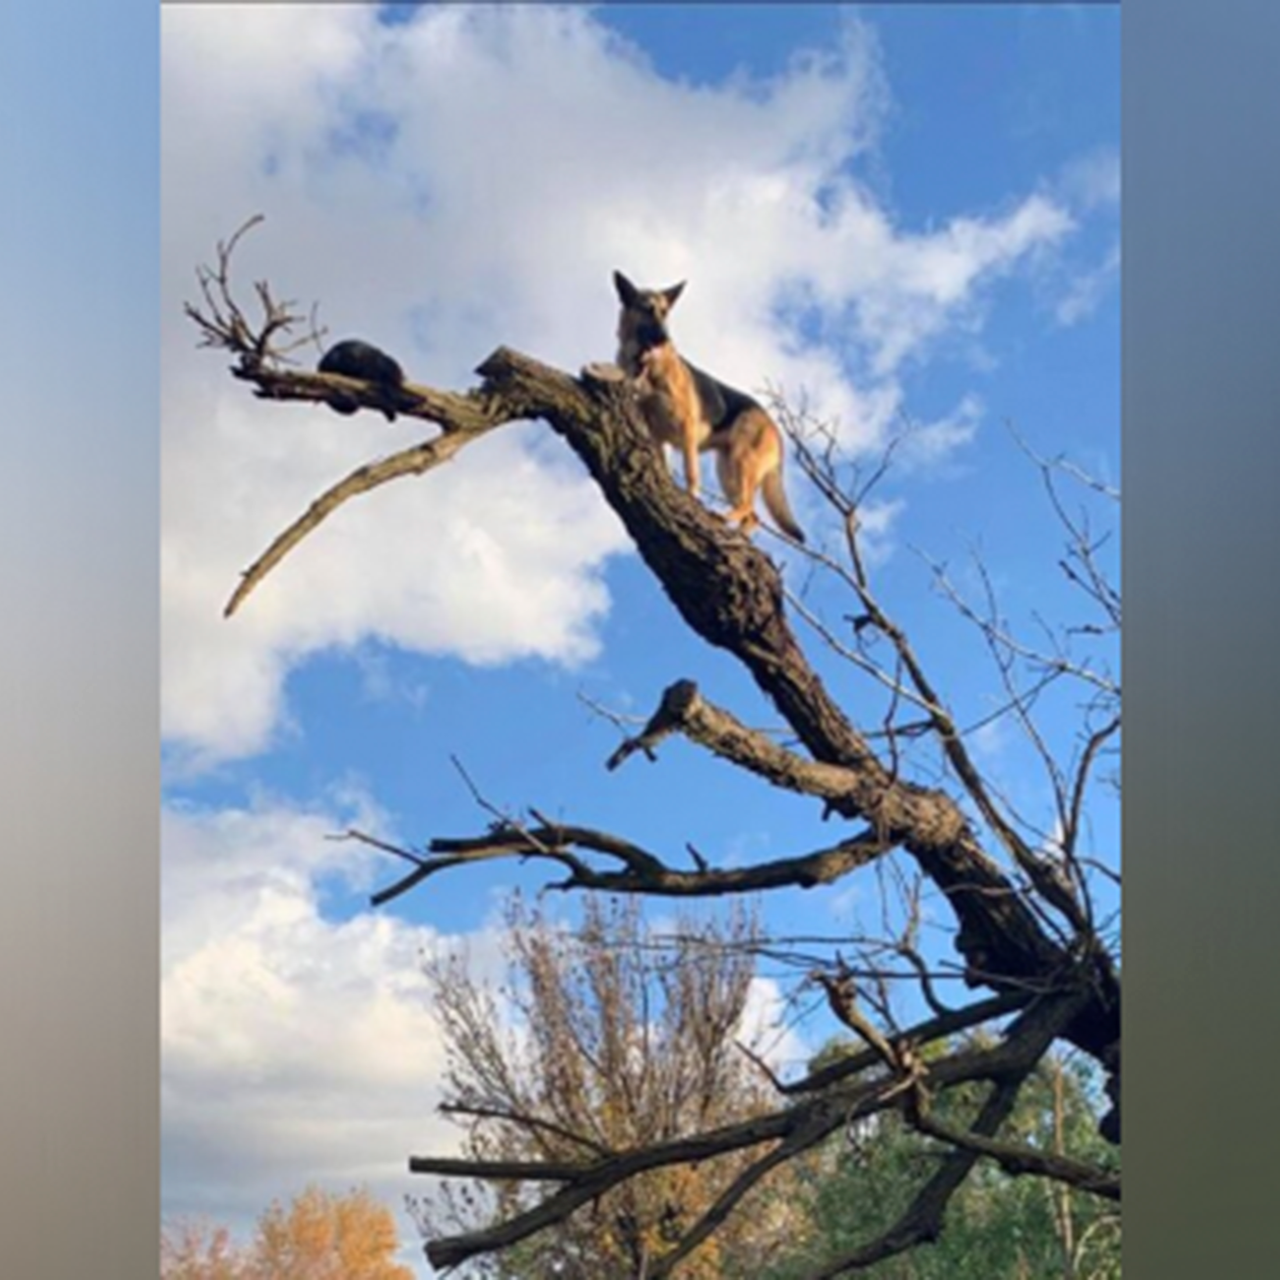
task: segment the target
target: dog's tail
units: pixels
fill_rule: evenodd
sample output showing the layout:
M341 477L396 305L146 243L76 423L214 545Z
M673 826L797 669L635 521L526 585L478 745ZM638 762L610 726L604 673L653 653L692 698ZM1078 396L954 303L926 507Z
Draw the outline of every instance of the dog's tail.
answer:
M805 536L791 512L782 483L781 464L766 473L761 482L761 491L766 508L780 529L801 544L805 543Z

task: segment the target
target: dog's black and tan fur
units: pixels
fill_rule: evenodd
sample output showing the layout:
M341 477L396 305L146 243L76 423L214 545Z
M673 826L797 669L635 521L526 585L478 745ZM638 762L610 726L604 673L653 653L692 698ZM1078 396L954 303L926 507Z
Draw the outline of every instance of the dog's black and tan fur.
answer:
M642 413L656 441L681 451L687 489L696 497L700 490L699 451L715 451L719 482L731 508L726 517L749 533L758 525L754 500L758 491L777 526L798 542L805 537L792 515L782 486L783 442L781 432L765 410L749 396L717 380L683 359L674 349L665 319L684 288L684 282L662 290L640 290L617 270L613 279L621 303L617 363L636 383Z

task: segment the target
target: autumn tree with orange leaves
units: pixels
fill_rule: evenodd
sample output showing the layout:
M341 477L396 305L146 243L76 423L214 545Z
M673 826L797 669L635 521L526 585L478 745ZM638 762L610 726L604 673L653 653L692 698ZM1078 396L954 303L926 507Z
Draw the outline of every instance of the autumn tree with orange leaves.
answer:
M285 1206L274 1202L258 1219L254 1238L248 1246L236 1246L226 1226L186 1221L177 1223L162 1232L160 1280L414 1280L414 1272L394 1260L400 1244L393 1213L364 1190L354 1190L342 1196L309 1186Z

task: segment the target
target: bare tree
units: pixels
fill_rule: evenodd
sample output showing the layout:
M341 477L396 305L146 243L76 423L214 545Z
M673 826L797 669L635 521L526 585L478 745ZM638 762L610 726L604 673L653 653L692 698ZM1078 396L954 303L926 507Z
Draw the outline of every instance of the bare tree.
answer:
M834 623L788 589L770 556L673 483L637 412L631 387L612 366L589 366L576 378L502 347L478 366L479 386L460 394L407 382L397 390L286 368L271 343L297 321L258 284L264 320L255 328L232 300L224 245L219 270L205 273L206 306L188 308L207 341L236 355L232 372L264 398L324 402L340 391L350 404L420 418L440 428L426 441L357 470L324 493L249 569L227 608L231 614L306 534L348 499L402 476L424 474L491 431L519 420L542 420L580 458L688 628L742 665L785 722L791 744L749 726L684 679L671 683L642 731L625 738L606 764L612 769L676 734L771 785L809 797L841 829L815 850L727 869L699 855L692 870L619 834L541 816L500 814L479 834L431 839L425 852L382 846L411 866L372 900L384 904L446 870L505 856L547 865L555 888L673 897L704 897L829 884L868 868L896 904L875 935L829 941L825 949L791 940L832 1012L866 1047L797 1080L776 1082L777 1103L764 1115L634 1144L612 1139L566 1158L409 1158L413 1173L550 1188L500 1223L429 1241L432 1265L446 1268L500 1251L571 1218L641 1176L738 1153L751 1157L731 1183L646 1266L645 1280L671 1275L768 1174L870 1116L892 1109L942 1151L898 1221L824 1268L823 1277L854 1272L938 1237L951 1196L981 1161L1119 1199L1119 1176L1106 1168L1002 1133L1023 1085L1057 1040L1073 1046L1100 1065L1111 1105L1100 1126L1111 1143L1119 1142L1120 988L1116 943L1094 891L1114 871L1086 848L1087 797L1118 737L1120 687L1104 664L1079 655L1079 644L1111 637L1120 624L1120 598L1106 574L1101 542L1063 499L1063 483L1079 483L1106 501L1117 495L1061 462L1035 459L1068 535L1063 571L1083 592L1093 620L1030 645L1002 619L994 590L972 603L939 565L937 585L980 631L1006 693L1001 709L1037 750L1050 781L1056 812L1051 830L1022 818L976 762L968 737L907 635L873 590L860 525L870 478L847 470L831 432L802 413L785 414L802 467L839 522L842 546L808 552L813 568L844 585L857 611ZM875 718L856 725L832 694L792 630L793 615L813 631L818 645L849 662L885 702ZM1064 760L1036 725L1037 698L1062 681L1082 689L1083 732ZM921 897L926 891L941 899L949 916L950 971L921 943ZM965 1125L945 1123L931 1103L946 1091L973 1083L985 1087L984 1101ZM959 976L971 997L950 1005L937 994L941 978ZM946 774L918 762L926 744ZM978 1042L952 1037L979 1028L990 1032Z
M472 973L465 953L433 954L425 965L449 1058L442 1111L467 1122L466 1156L472 1160L569 1162L672 1141L686 1134L764 1114L773 1107L772 1088L750 1055L734 1047L748 1013L758 922L739 907L722 922L679 918L661 936L643 924L638 899L587 899L582 926L570 933L516 897L508 907L506 945L510 969L500 997ZM509 1269L498 1263L496 1275L581 1277L637 1275L741 1173L750 1157L736 1152L693 1169L670 1167L637 1176L558 1227L516 1247ZM717 1280L727 1259L750 1258L757 1267L795 1238L802 1222L775 1184L768 1202L755 1201L751 1215L738 1215L688 1259L690 1280ZM437 1231L436 1222L470 1230L535 1206L528 1187L513 1182L499 1187L490 1204L479 1201L470 1188L446 1186L443 1213L426 1197L415 1206L427 1235Z

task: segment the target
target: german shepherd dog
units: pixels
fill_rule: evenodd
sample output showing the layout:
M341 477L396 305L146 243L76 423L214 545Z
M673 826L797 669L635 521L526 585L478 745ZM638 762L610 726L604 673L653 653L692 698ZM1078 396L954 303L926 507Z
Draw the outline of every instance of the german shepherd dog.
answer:
M620 272L614 271L614 283L620 302L617 364L637 385L641 412L655 440L681 450L687 490L696 497L700 493L699 451L715 451L719 483L731 507L724 519L737 522L748 534L760 523L754 509L758 490L775 523L794 540L804 543L804 536L789 508L782 483L784 451L782 433L764 409L750 396L717 380L683 359L674 349L665 320L685 286L685 281L663 290L638 289Z

